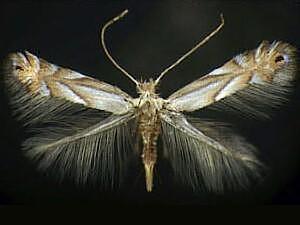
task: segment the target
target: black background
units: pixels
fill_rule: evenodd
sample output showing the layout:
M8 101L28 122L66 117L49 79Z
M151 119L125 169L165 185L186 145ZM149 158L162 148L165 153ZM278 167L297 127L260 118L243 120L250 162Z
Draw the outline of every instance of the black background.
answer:
M109 62L100 46L99 32L104 23L125 9L129 9L129 13L124 19L113 26L107 33L107 44L113 55L127 71L137 78L155 77L219 24L219 15L223 12L225 19L225 26L221 32L180 65L170 72L161 83L160 92L164 98L174 91L193 80L219 66L237 54L247 49L256 48L262 40L285 40L300 49L300 1L202 1L198 0L172 1L132 1L5 1L0 3L0 54L1 60L10 52L27 50L49 61L91 76L119 87L135 97L135 86ZM67 182L59 184L35 170L35 166L30 163L22 154L20 146L24 138L24 129L12 117L4 87L1 82L0 99L0 122L1 126L0 145L0 204L96 203L101 201L111 205L122 204L192 204L215 203L288 204L300 204L299 146L298 142L300 129L299 108L299 85L296 85L296 90L289 105L279 110L271 121L246 123L236 120L235 124L240 133L244 136L260 150L263 158L270 166L270 174L261 188L251 190L241 195L209 196L205 194L198 199L173 185L157 185L153 193L145 193L142 176L131 188L126 188L120 193L104 193L94 188L78 188Z

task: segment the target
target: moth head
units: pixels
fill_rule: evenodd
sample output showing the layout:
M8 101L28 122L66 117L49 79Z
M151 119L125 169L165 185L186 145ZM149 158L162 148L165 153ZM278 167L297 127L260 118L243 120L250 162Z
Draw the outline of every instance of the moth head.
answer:
M155 95L156 88L156 84L154 80L151 77L149 81L142 81L137 84L137 92L140 94Z

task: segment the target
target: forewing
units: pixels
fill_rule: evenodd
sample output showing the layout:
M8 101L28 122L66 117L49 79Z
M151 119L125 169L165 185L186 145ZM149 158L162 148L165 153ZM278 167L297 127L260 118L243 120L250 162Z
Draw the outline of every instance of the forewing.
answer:
M126 113L132 109L131 101L131 97L118 88L68 69L57 66L35 56L28 52L23 53L14 53L9 55L4 65L5 74L11 88L16 88L15 83L19 83L27 89L28 94L35 95L39 95L43 97L55 97L67 100L71 102L81 104L87 107L98 109L117 114L122 114Z
M189 184L195 191L199 191L203 187L211 191L217 192L221 192L226 188L247 188L254 180L257 182L261 176L264 167L260 161L256 157L254 147L249 144L242 138L236 135L229 129L219 124L211 122L199 120L195 121L196 127L192 125L181 113L165 112L161 114L162 122L162 136L164 157L169 160L173 169L175 178L185 184Z
M231 106L238 110L249 112L255 114L257 110L257 104L276 106L281 104L285 100L285 96L288 92L292 82L295 78L296 74L296 67L295 48L286 43L280 42L274 42L270 44L264 40L257 49L249 51L235 57L221 67L216 69L207 75L189 84L171 95L168 99L167 109L179 112L182 111L194 111L203 108L219 101Z

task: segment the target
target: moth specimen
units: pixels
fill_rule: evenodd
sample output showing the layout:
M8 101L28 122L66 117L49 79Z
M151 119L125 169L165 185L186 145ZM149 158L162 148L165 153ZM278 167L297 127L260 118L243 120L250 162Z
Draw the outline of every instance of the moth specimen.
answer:
M166 99L161 98L157 93L157 87L163 76L217 33L224 24L223 16L221 23L214 31L161 73L156 80L137 81L114 60L108 51L104 39L104 33L107 28L126 14L127 10L105 24L101 32L101 40L104 51L114 65L136 84L138 97L133 98L119 88L73 71L50 63L28 52L10 54L4 64L6 84L11 95L12 103L19 117L30 129L32 136L24 142L24 148L29 157L37 161L41 170L56 169L62 177L69 176L81 184L96 179L105 187L114 187L120 185L131 160L141 160L145 171L146 190L150 192L153 187L153 180L159 155L170 162L175 178L196 190L203 187L211 191L219 192L230 187L246 187L250 181L260 177L263 166L257 157L255 148L222 124L201 119L191 118L184 115L185 112L191 112L216 105L215 109L227 109L243 111L256 117L267 116L263 109L268 106L272 108L279 105L284 101L296 74L295 48L289 44L277 41L270 44L264 41L255 49L236 56L222 66L180 89ZM162 148L157 147L158 142L162 144Z

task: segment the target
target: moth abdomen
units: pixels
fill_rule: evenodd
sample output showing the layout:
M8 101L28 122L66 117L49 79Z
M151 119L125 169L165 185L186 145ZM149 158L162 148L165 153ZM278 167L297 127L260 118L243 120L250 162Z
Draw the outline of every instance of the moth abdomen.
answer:
M150 99L142 105L139 109L138 129L143 143L143 147L142 158L145 170L146 186L147 191L152 191L154 166L155 166L157 159L157 143L158 137L160 133L161 122L158 114L158 110Z

